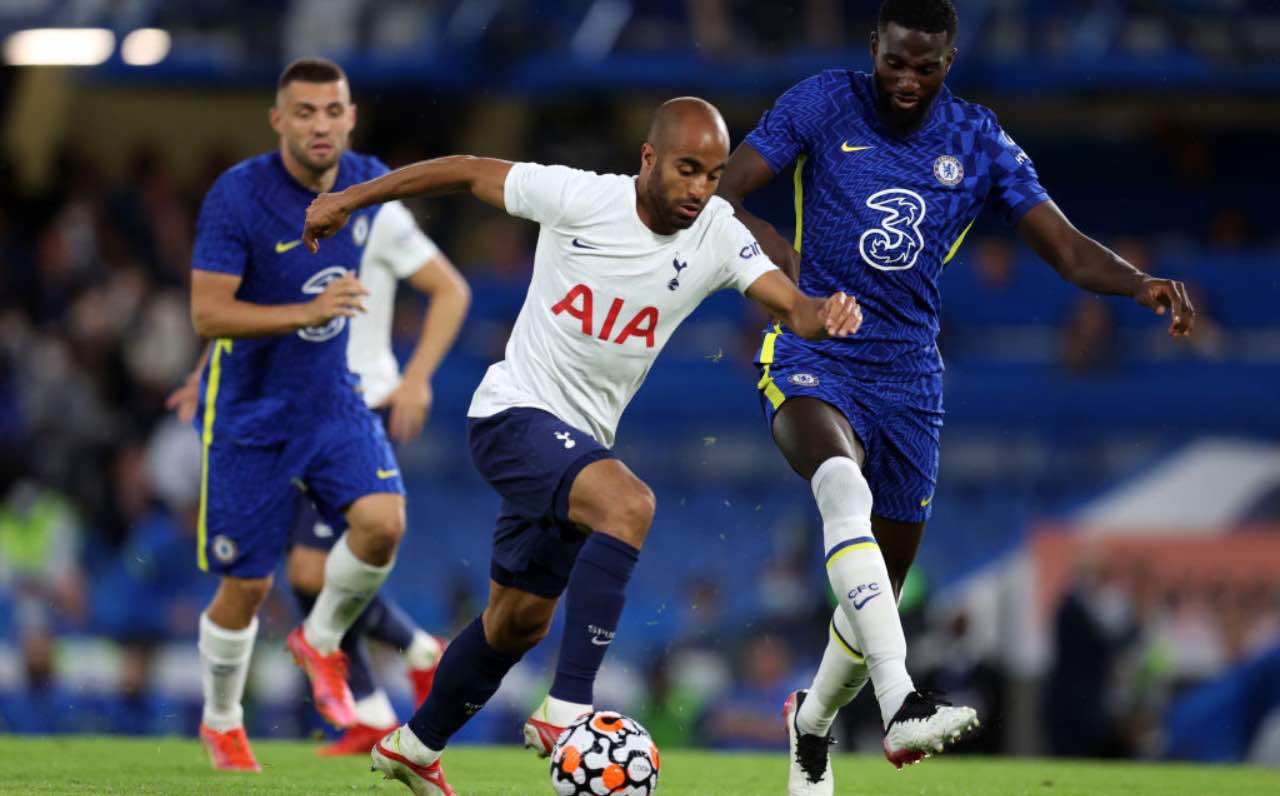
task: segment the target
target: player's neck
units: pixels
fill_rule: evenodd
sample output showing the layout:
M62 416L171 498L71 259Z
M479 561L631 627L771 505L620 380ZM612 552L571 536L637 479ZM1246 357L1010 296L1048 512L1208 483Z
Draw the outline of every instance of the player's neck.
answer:
M676 234L679 230L673 227L667 229L655 213L645 197L647 191L644 183L640 177L636 177L634 181L636 199L635 204L635 210L642 224L655 234L667 236Z
M340 161L335 162L333 166L321 172L317 172L308 168L292 156L287 147L282 144L280 150L282 162L287 172L301 185L308 190L318 194L331 190L335 183L338 173Z

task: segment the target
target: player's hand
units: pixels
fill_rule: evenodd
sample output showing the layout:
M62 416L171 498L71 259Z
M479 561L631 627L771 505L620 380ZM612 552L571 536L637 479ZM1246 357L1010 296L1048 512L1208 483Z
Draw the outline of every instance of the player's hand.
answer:
M351 212L346 205L341 193L326 192L317 196L307 208L302 236L303 242L313 254L317 252L319 240L333 235L345 225Z
M1196 312L1188 296L1185 286L1181 281L1149 277L1145 277L1139 284L1133 296L1138 303L1153 310L1157 315L1165 315L1167 311L1172 315L1169 330L1170 336L1185 336L1191 333L1196 317Z
M353 272L348 271L345 275L329 282L321 294L311 301L304 305L305 311L304 327L318 326L326 323L336 317L352 317L366 311L362 300L369 292L359 281Z
M183 384L172 392L167 398L165 404L166 409L174 411L179 421L184 424L189 424L194 417L198 403L199 391L200 371L194 371L184 380Z
M825 300L820 308L818 313L824 324L826 332L829 337L844 337L854 334L860 326L863 320L860 307L855 299L842 292L837 292Z
M433 400L433 390L426 380L407 375L378 408L388 408L390 412L388 427L389 436L394 442L403 443L415 438L421 433L430 411Z

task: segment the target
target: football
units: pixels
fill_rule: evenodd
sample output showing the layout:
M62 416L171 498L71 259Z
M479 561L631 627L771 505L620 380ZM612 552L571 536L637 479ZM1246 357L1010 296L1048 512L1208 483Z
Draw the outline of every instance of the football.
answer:
M551 779L554 790L560 796L649 796L656 791L659 772L659 754L648 732L635 720L612 711L598 711L569 725L557 741L551 756Z

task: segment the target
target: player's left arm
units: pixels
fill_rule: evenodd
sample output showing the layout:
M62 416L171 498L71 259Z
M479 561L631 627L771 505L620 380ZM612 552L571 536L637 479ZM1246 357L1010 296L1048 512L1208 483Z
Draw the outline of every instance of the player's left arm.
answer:
M471 293L467 282L445 255L439 251L407 278L408 283L429 298L429 304L415 348L403 371L401 382L388 396L383 405L389 409L389 435L395 442L405 442L420 434L430 411L433 398L431 380L438 367L451 348L460 330L470 305Z
M1082 288L1096 293L1128 296L1160 315L1171 313L1170 335L1183 336L1191 333L1197 314L1182 282L1149 276L1073 226L1055 203L1050 200L1040 203L1027 212L1017 224L1018 233L1037 254L1047 262L1066 280Z
M773 316L780 319L799 336L808 339L820 339L849 336L856 332L862 321L861 311L856 300L842 292L838 292L824 299L807 296L798 289L795 284L780 271L775 269L760 276L746 289L746 296L761 305Z

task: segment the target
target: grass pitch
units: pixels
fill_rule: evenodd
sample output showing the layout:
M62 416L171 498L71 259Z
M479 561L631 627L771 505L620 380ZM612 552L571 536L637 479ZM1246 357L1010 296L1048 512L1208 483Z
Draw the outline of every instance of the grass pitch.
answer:
M0 736L0 794L149 794L213 796L217 794L408 794L400 783L385 782L369 771L366 758L323 759L314 755L315 743L258 741L253 746L264 771L260 776L211 772L199 743L188 739L130 739L68 736L51 738ZM1176 796L1280 794L1280 772L1247 767L1171 765L977 758L936 758L898 773L881 758L844 755L835 757L836 793L861 796L989 794L997 795L1078 796L1105 794ZM782 754L734 754L672 750L663 754L659 793L665 796L785 796L786 756ZM550 796L548 765L517 747L457 747L445 753L446 775L461 796Z

